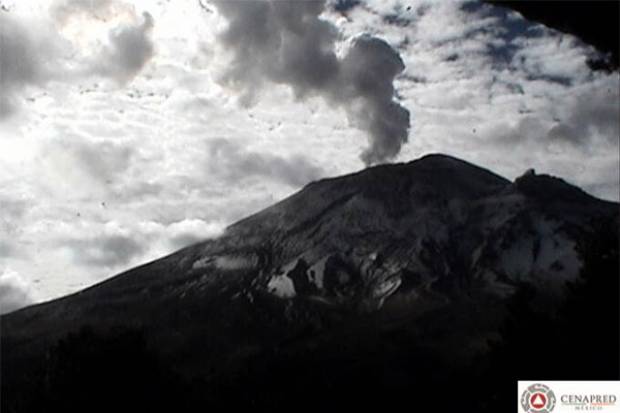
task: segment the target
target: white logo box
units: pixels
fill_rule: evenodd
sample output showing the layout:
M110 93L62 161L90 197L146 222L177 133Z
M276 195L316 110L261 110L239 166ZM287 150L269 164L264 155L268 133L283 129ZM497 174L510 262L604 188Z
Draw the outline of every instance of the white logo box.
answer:
M518 381L518 413L568 413L585 412L620 413L620 381L550 381L541 380L537 381Z

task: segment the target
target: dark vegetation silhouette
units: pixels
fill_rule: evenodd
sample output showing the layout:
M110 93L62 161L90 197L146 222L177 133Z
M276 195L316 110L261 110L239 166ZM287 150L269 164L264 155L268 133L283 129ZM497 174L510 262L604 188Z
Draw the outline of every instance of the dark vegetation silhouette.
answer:
M567 285L568 295L562 304L551 310L545 306L546 295L529 284L521 284L504 309L506 315L497 338L490 341L487 349L466 363L458 364L420 339L420 335L404 329L388 331L373 329L330 335L310 346L296 343L263 351L246 358L240 367L228 372L196 379L185 377L175 371L175 367L150 346L140 329L120 329L103 332L85 328L62 339L48 352L44 360L34 360L29 365L35 366L29 372L11 370L11 365L3 365L2 412L149 412L218 411L235 408L258 408L278 411L287 410L373 408L387 409L405 406L412 411L454 412L514 412L517 379L550 380L619 379L619 284L618 227L599 225L597 231L582 240L579 249L584 265L579 280Z
M183 406L184 399L176 399L183 394L182 383L174 372L163 364L157 355L148 347L142 331L135 329L115 329L102 335L89 327L85 327L59 341L46 355L44 360L35 360L32 364L37 366L15 387L9 385L17 383L11 379L5 388L7 380L3 380L2 403L2 412L113 412L172 411ZM19 372L11 371L11 365L4 365L3 374L9 377Z

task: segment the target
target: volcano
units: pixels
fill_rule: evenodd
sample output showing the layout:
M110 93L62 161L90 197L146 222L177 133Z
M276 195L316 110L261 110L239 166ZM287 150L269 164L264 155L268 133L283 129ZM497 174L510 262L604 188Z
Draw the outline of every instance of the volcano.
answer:
M166 403L191 410L199 406L319 407L386 406L411 398L409 403L441 411L448 399L420 401L422 393L435 396L447 379L474 377L478 362L494 352L494 344L507 341L506 324L527 289L526 314L539 314L546 320L565 320L565 302L570 301L585 269L583 240L600 240L609 227L617 237L619 204L598 199L558 178L530 171L513 181L462 160L443 155L429 155L408 163L375 166L357 173L310 183L296 194L227 228L224 234L123 273L77 293L2 316L2 411L66 410L88 402L92 411L131 406L115 399L115 394L136 395L138 407L169 392ZM151 357L140 367L131 366L143 356L121 351L128 340ZM135 384L145 374L165 377L142 392ZM539 327L531 324L532 339L544 347ZM92 398L106 399L106 403L92 403ZM152 365L165 366L153 373ZM128 384L125 377L138 377Z

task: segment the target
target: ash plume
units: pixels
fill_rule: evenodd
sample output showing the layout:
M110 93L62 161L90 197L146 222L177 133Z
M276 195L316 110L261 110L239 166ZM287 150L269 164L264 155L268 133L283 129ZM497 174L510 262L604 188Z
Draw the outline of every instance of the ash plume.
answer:
M394 78L406 68L397 51L381 39L367 35L356 37L344 57L339 57L334 50L339 36L339 31L333 24L320 18L325 5L325 1L268 1L252 2L232 1L218 1L214 2L219 12L228 20L229 26L220 36L222 43L233 55L232 62L222 79L223 83L240 91L242 104L251 105L256 101L258 93L267 81L290 86L298 99L314 96L321 96L333 105L344 108L352 124L368 134L369 145L360 158L368 165L387 161L395 157L408 139L409 123L409 111L394 100Z

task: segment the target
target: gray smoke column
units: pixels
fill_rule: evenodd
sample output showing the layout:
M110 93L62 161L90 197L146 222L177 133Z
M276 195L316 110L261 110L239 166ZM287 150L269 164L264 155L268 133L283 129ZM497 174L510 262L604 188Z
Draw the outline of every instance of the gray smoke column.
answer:
M369 138L369 146L360 157L367 165L386 161L395 157L408 139L409 121L409 111L394 100L394 78L406 68L398 53L386 41L367 35L363 35L355 39L346 55L340 59L335 52L335 46L340 34L335 26L319 17L324 8L325 1L218 1L214 2L219 12L228 20L229 26L220 36L221 41L233 54L232 63L222 80L226 85L241 90L243 104L252 104L264 82L273 82L290 86L299 100L311 96L321 96L331 103L344 108L353 124L366 132Z

